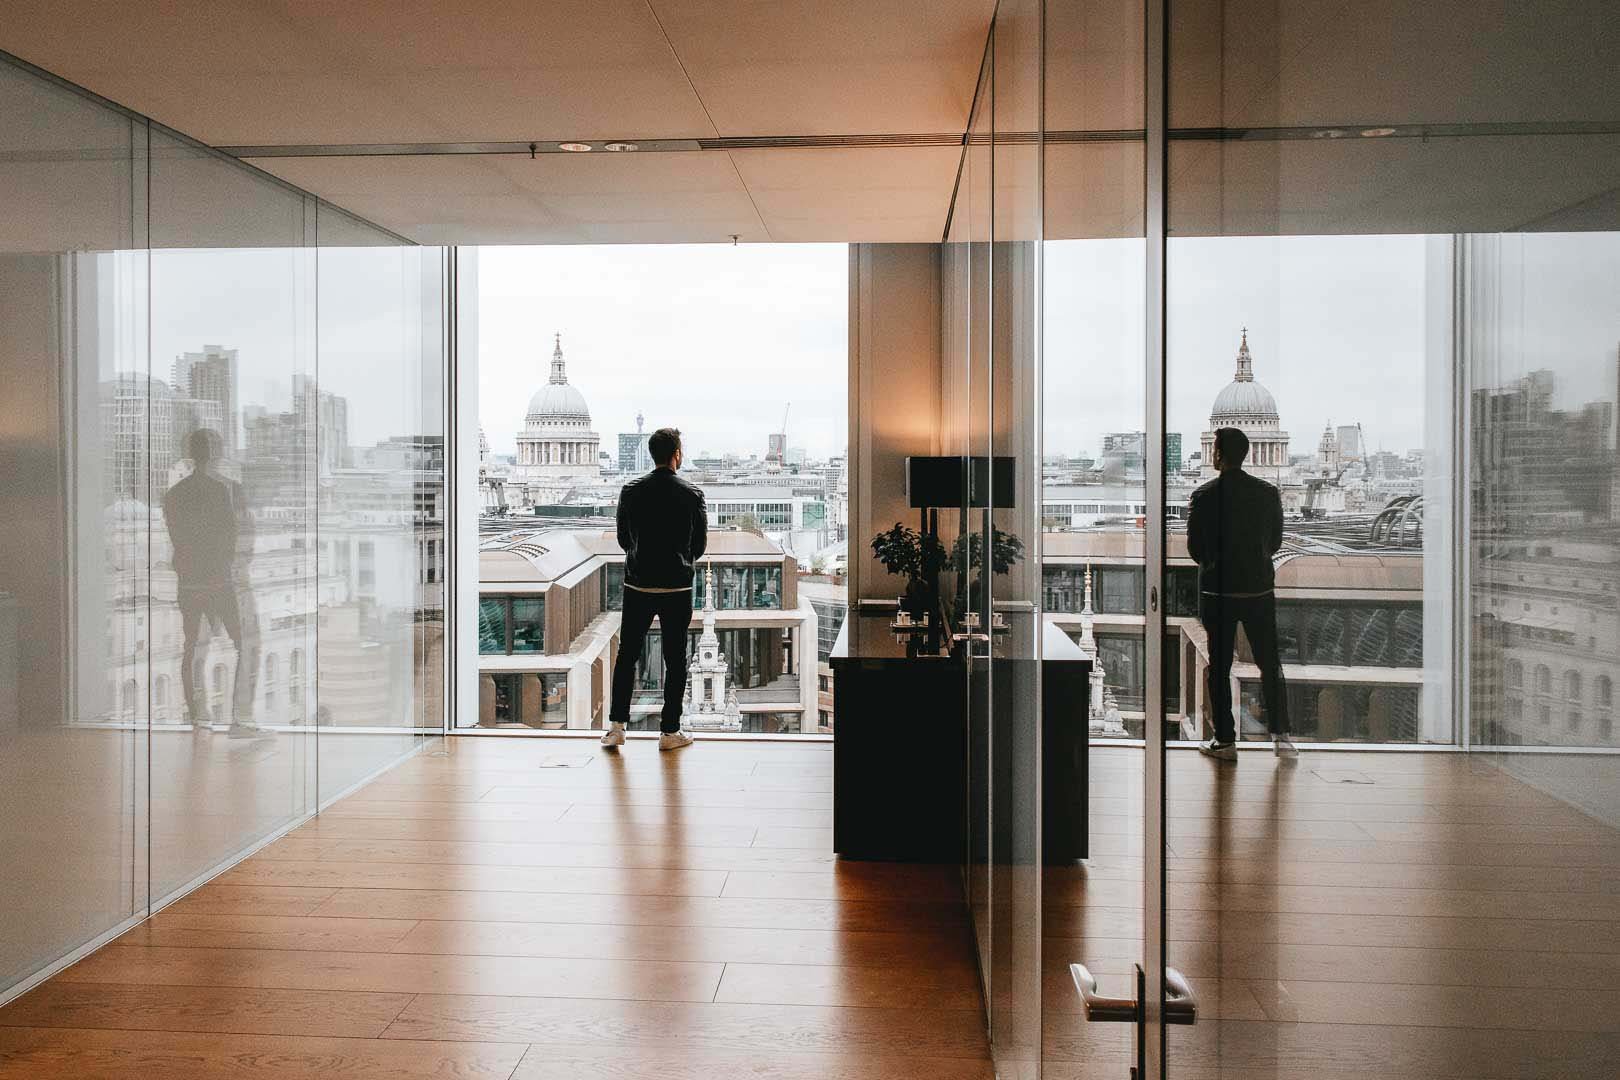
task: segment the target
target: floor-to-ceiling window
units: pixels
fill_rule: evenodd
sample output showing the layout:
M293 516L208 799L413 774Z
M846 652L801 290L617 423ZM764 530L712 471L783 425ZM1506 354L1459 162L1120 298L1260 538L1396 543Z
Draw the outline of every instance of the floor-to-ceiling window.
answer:
M617 634L626 596L626 563L615 521L619 492L654 468L649 439L661 427L679 430L683 453L680 476L705 493L709 545L692 581L693 640L700 636L710 599L728 679L714 683L714 710L688 700L692 722L715 732L826 734L812 671L821 615L798 588L803 580L841 599L847 551L847 248L842 244L625 245L488 247L457 253L463 267L477 260L476 287L459 288L459 316L477 342L457 357L461 392L472 396L460 481L478 493L463 523L464 543L477 549L479 653L464 641L462 699L455 728L519 730L496 703L502 675L516 671L570 678L571 696L548 717L546 727L601 728L613 713L611 670L625 644ZM630 730L656 728L665 683L657 630L648 636L628 704ZM516 629L519 591L545 595L542 629L525 637Z

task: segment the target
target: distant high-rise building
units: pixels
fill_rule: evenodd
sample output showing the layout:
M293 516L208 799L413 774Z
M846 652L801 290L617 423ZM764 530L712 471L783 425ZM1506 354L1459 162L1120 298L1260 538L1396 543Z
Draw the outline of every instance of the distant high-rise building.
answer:
M176 357L172 366L172 386L178 396L217 402L225 421L225 428L220 432L227 456L233 456L242 445L238 401L238 350L206 343L200 352L185 352Z
M785 461L786 451L786 433L770 433L768 437L768 448L765 461L769 464L780 464Z
M1181 471L1183 464L1183 452L1182 435L1178 432L1166 433L1165 440L1165 471L1172 473Z
M219 402L189 398L176 393L161 381L130 372L121 372L102 384L100 406L108 501L125 500L155 503L175 477L174 470L186 456L190 433L203 427L223 435L227 419Z
M647 472L653 467L648 446L648 437L644 432L644 417L639 411L636 418L636 433L619 433L618 439L617 470L622 473Z
M1107 479L1116 483L1131 479L1139 479L1144 475L1146 437L1144 431L1105 433L1102 442L1102 468Z
M329 392L319 390L315 381L302 374L294 374L293 379L293 416L305 431L317 431L316 462L324 474L336 469L353 465L353 453L349 437L347 399Z
M1362 442L1362 436L1360 424L1342 425L1337 428L1337 441L1340 463L1363 460L1366 452Z

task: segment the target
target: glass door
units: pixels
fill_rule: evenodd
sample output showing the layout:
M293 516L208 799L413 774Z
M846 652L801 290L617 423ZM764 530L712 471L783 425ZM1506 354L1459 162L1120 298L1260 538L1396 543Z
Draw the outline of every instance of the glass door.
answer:
M1620 1048L1612 926L1620 799L1611 690L1620 672L1620 397L1620 123L1620 93L1595 58L1616 46L1616 23L1597 2L1513 11L1458 3L1353 5L1048 0L1043 14L1041 619L1087 658L1084 856L1048 858L1042 880L1043 1076L1577 1076L1608 1072ZM1065 794L1048 767L1041 796L1048 830Z
M1048 0L1044 18L1042 311L1040 601L1043 631L1044 815L1042 1065L1047 1078L1128 1077L1141 1066L1148 1029L1137 1008L1158 928L1157 821L1161 700L1176 691L1173 670L1159 669L1149 625L1163 594L1156 571L1163 512L1150 489L1162 470L1153 457L1162 418L1146 358L1157 348L1148 283L1162 246L1162 224L1150 230L1146 130L1146 8L1140 1Z
M1148 1018L1146 1075L1563 1077L1613 1071L1617 977L1611 923L1593 924L1613 883L1620 785L1604 702L1617 665L1606 583L1620 552L1614 509L1616 344L1620 342L1618 95L1586 59L1616 32L1596 2L1530 10L1394 3L1331 10L1304 1L1269 4L1252 18L1232 5L1169 2L1167 164L1160 190L1166 200L1163 295L1164 351L1148 350L1149 381L1162 370L1165 445L1180 436L1183 467L1162 463L1163 548L1148 570L1167 599L1179 568L1196 573L1194 604L1148 643L1175 655L1182 693L1163 706L1162 849L1155 849L1150 802L1145 855L1163 851L1163 889L1147 889L1149 972L1157 901L1163 948L1162 1027ZM1183 1004L1174 970L1196 991L1196 1024L1175 1024Z

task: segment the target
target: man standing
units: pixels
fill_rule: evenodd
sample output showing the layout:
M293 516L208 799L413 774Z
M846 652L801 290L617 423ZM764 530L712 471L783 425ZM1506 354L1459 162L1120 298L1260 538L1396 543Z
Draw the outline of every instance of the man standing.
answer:
M656 468L622 488L617 510L617 537L626 557L620 647L614 666L610 723L600 742L605 748L624 745L636 666L645 651L645 639L655 615L660 624L664 670L664 693L659 750L674 750L690 745L694 739L680 728L687 674L687 633L693 610L692 586L695 564L706 551L707 521L703 492L676 475L683 460L679 429L661 427L649 437L648 448Z
M250 717L258 667L257 629L242 552L252 550L252 529L240 486L214 472L222 448L219 435L210 429L198 428L187 438L187 451L193 471L171 487L163 498L163 515L173 550L172 564L177 578L177 601L182 621L181 683L193 730L208 731L211 711L197 676L205 624L214 632L222 629L232 641L237 653L229 729L231 738L258 737L261 731Z
M1242 624L1260 671L1263 708L1278 757L1298 758L1288 733L1286 690L1278 647L1272 558L1282 545L1282 510L1278 489L1242 470L1250 445L1241 429L1226 427L1214 432L1212 463L1220 475L1192 492L1187 525L1187 550L1199 567L1200 621L1206 633L1209 653L1207 700L1215 727L1215 735L1199 747L1202 753L1219 760L1236 761L1237 733L1230 686L1237 625Z

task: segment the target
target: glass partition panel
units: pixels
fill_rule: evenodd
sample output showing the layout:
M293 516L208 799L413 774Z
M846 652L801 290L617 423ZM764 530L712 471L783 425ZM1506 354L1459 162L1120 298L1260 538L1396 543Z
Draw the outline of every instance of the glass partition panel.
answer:
M968 472L968 458L983 444L985 425L981 414L989 338L989 204L991 153L992 56L988 49L981 69L941 261L942 309L941 452L961 459L964 482ZM991 914L991 761L987 671L965 663L962 689L968 724L967 850L964 854L965 889L971 915L986 1006L993 1019L994 953ZM941 594L953 631L966 634L969 613L978 614L986 608L963 559L945 557L941 573ZM961 504L943 509L939 516L940 541L945 552L965 551L976 531L963 482Z
M1169 750L1166 773L1167 959L1198 991L1197 1024L1166 1028L1166 1076L1235 1072L1255 1078L1369 1069L1388 1076L1571 1077L1605 1069L1617 1050L1615 1019L1591 1003L1620 989L1610 966L1589 970L1592 906L1620 835L1620 771L1598 705L1620 662L1605 583L1620 554L1611 506L1620 343L1620 219L1613 193L1620 185L1620 94L1595 59L1618 45L1608 5L1582 2L1523 8L1389 2L1336 9L1299 1L1248 13L1223 4L1171 4L1167 421L1198 465L1162 479L1186 492L1190 520L1169 529L1170 565L1197 566L1197 614L1180 622L1182 744Z
M1109 0L1047 0L1045 27L1045 134L1042 179L1041 563L1047 678L1042 687L1045 867L1042 886L1043 1076L1058 1078L1128 1076L1136 1061L1134 1025L1088 1023L1068 969L1084 963L1105 995L1134 997L1133 965L1143 957L1142 883L1145 636L1144 516L1146 512L1145 297L1142 4ZM1058 692L1051 674L1078 659L1088 664L1085 694ZM1067 658L1054 654L1057 645L1073 645Z
M194 885L316 809L316 724L353 723L360 707L383 715L382 738L330 744L320 790L329 794L386 765L442 724L442 254L408 247L360 221L327 212L323 241L365 254L316 262L316 199L6 58L0 60L0 187L8 199L0 230L0 367L8 390L0 404L0 545L8 556L0 584L0 806L6 816L0 994L147 909ZM336 391L320 379L318 346L329 354Z
M326 803L412 749L422 728L438 729L442 696L444 484L440 308L438 302L439 251L405 246L323 205L319 217L318 382L303 387L309 413L319 417L319 664L320 802ZM488 629L500 634L497 651L526 651L544 631L531 608L544 602L517 598L500 604L500 626L480 624L481 650ZM529 713L529 692L521 688L509 697L519 723Z
M154 399L161 417L165 396L150 379L145 329L145 258L131 249L143 241L131 166L145 147L145 127L5 62L0 66L0 371L0 727L0 975L0 993L117 926L145 906L145 756L149 722L171 723L175 707L173 671L154 685L148 677L154 651L148 527L166 472L154 477L145 437Z
M296 693L286 680L315 656L315 532L313 516L318 431L307 393L313 382L313 259L305 246L306 198L213 154L154 129L150 165L150 333L153 358L151 471L162 492L152 527L154 674L176 689L176 724L153 727L151 772L152 894L158 898L185 888L248 846L313 809L313 743L307 722L313 699L301 682Z
M1620 446L1615 436L1620 399L1620 220L1605 231L1466 235L1453 240L1454 269L1463 307L1457 324L1467 362L1464 415L1468 461L1468 725L1473 746L1501 768L1612 826L1620 826L1620 738L1615 734L1613 686L1620 673Z
M993 27L991 292L989 365L974 414L984 418L983 443L976 439L972 454L989 456L991 467L972 469L969 543L959 558L986 598L979 629L987 637L990 725L992 856L992 1041L999 1070L1008 1075L1033 1075L1041 1057L1042 802L1042 620L1039 612L1042 507L1040 375L1042 111L1042 4L1037 0L1001 0Z

